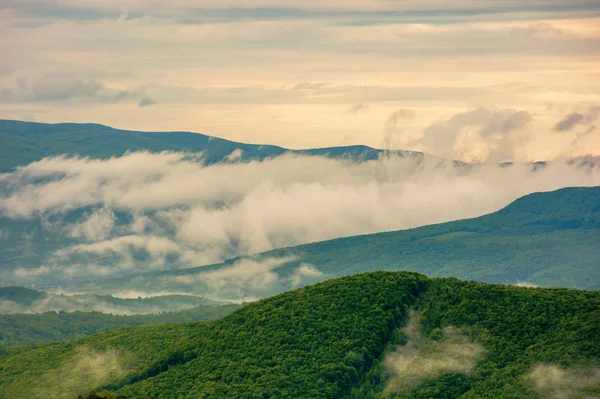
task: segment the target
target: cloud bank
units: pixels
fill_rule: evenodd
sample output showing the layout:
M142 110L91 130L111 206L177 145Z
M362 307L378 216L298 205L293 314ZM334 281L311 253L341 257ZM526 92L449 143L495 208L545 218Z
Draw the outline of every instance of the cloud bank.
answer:
M557 161L535 170L529 165L517 164L507 167L490 164L462 166L427 156L423 158L383 157L378 160L358 163L327 158L287 155L259 162L204 165L188 154L176 153L153 154L140 152L106 160L62 157L47 158L1 176L0 216L5 223L18 223L24 226L17 237L13 232L10 239L33 244L50 240L49 249L42 262L19 266L3 276L4 281L29 282L50 277L107 276L144 271L188 267L215 263L233 257L261 252L276 248L346 236L402 229L476 216L495 211L521 196L532 192L552 190L567 186L591 186L600 184L600 168L594 164L584 166ZM513 119L509 116L490 131L509 130Z

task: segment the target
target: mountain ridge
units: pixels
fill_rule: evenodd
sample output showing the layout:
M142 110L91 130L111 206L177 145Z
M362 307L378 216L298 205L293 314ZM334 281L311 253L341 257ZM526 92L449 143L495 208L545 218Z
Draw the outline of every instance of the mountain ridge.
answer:
M207 165L219 162L261 160L282 155L286 153L298 155L323 156L334 158L345 158L364 161L378 159L383 153L420 158L433 156L414 151L377 149L362 145L339 146L296 150L273 145L242 143L199 133L182 131L158 132L150 132L118 129L96 123L58 123L54 124L11 120L0 120L0 140L5 143L4 150L0 150L0 172L8 172L19 166L23 166L46 157L59 155L84 156L106 159L115 156L120 156L128 152L141 151L157 152L166 151L193 152L205 152L203 160ZM232 160L228 159L232 154L236 155ZM233 151L241 151L238 155Z

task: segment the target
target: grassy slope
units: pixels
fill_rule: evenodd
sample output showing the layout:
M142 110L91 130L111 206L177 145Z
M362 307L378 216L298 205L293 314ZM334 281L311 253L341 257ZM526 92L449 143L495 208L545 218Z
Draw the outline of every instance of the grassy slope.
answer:
M399 328L406 320L409 307L417 307L423 314L423 334L434 335L436 330L451 324L465 330L471 340L485 346L486 353L469 375L447 373L424 380L409 391L397 393L397 397L532 398L540 397L523 381L523 376L534 364L549 363L569 367L594 365L600 363L600 345L595 334L600 328L600 292L494 286L448 279L428 279L423 276L404 272L375 272L337 279L289 292L251 304L215 322L133 328L108 332L69 343L45 346L9 357L0 363L0 397L22 398L51 397L53 373L77 354L82 346L98 351L118 349L127 372L101 385L129 396L143 395L170 398L379 398L385 383L381 365L384 354L397 339ZM451 396L440 396L440 392L452 392Z

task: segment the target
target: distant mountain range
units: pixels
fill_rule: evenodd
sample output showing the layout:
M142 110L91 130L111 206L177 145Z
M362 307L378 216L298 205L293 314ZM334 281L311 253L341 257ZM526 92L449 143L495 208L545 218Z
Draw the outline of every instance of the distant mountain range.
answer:
M247 305L216 321L136 327L114 330L68 342L17 349L0 356L0 397L13 399L54 398L146 398L184 399L207 398L382 399L427 398L591 398L600 396L600 341L596 338L600 327L600 292L512 287L465 282L450 278L434 279L408 272L374 272L336 279L283 294Z
M18 313L37 314L52 311L62 311L73 312L77 311L110 313L120 315L145 314L151 314L169 311L179 311L202 305L217 305L222 303L206 298L189 295L159 295L151 297L123 298L106 295L83 294L79 295L70 295L56 294L15 286L0 287L0 314L13 314Z
M527 195L497 212L472 219L462 220L412 229L344 238L270 251L256 256L232 259L220 264L189 269L158 272L93 282L88 288L100 290L152 289L238 297L258 295L264 296L293 288L295 281L294 276L303 272L312 281L376 270L403 270L419 272L432 276L453 276L464 279L493 283L550 286L600 290L600 187L580 187ZM251 275L244 276L245 285L235 285L229 291L220 286L218 291L213 287L215 276L235 275L248 262L255 266L271 262L271 267ZM275 282L264 290L257 289L256 284L266 274Z
M363 161L377 159L381 154L391 153L397 156L406 156L418 158L426 157L423 153L410 151L387 151L360 145L299 150L291 150L271 145L245 144L192 132L145 132L121 130L98 124L63 123L53 124L17 121L13 120L0 120L0 173L12 170L18 166L23 166L46 157L59 155L78 156L104 159L123 155L127 152L141 151L158 152L166 151L189 152L204 152L203 160L207 165L222 162L260 160L289 153L299 155L324 156L334 158L344 158Z

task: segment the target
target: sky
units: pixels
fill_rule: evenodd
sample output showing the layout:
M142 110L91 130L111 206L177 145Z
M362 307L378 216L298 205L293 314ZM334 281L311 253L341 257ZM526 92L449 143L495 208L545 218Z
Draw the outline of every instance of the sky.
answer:
M48 122L94 122L127 129L157 131L187 130L243 142L276 144L292 149L357 144L383 148L416 150L465 161L531 161L600 154L600 31L600 3L596 0L419 0L277 0L168 0L0 0L0 118Z

